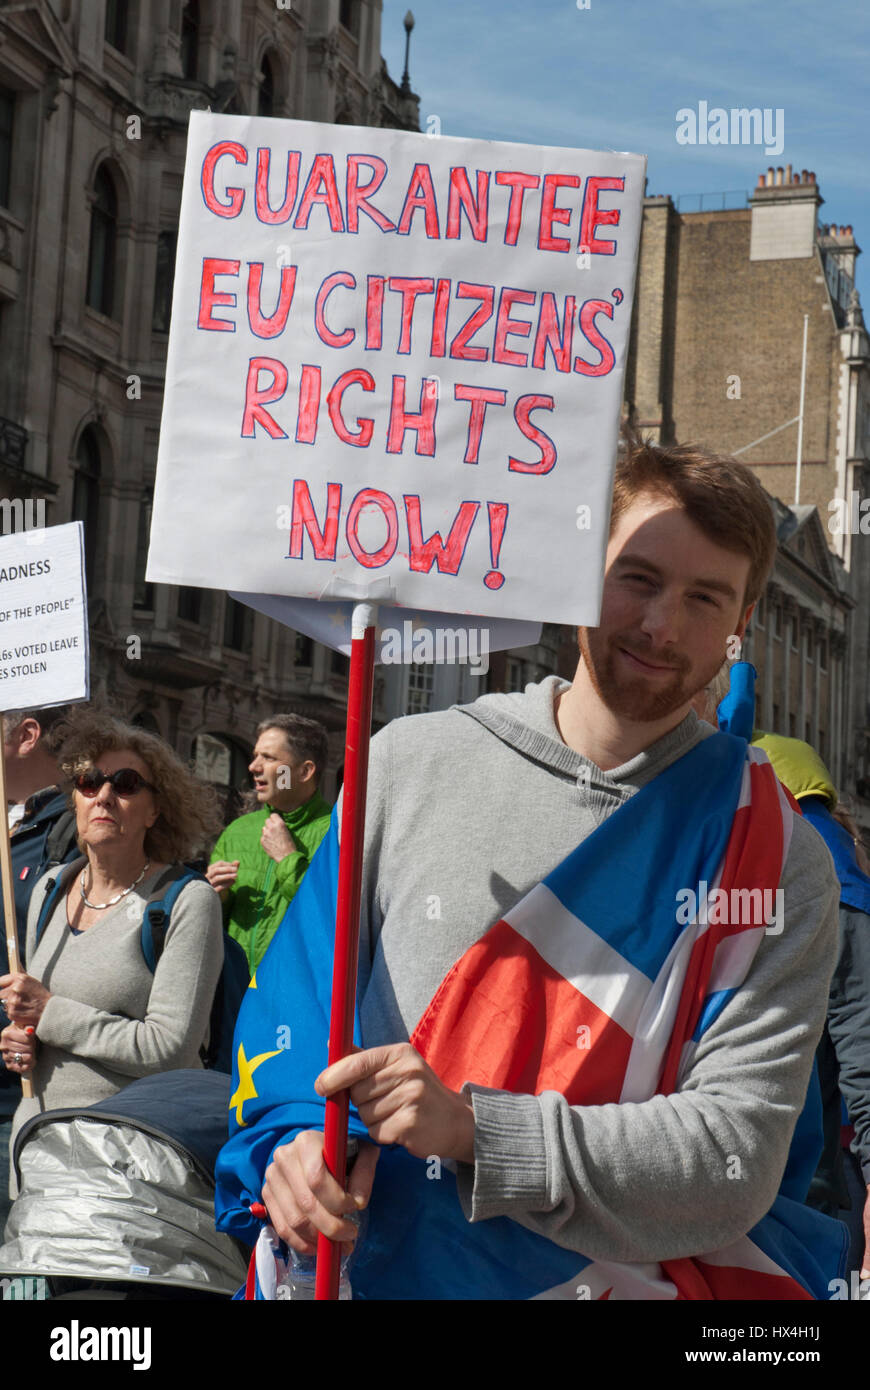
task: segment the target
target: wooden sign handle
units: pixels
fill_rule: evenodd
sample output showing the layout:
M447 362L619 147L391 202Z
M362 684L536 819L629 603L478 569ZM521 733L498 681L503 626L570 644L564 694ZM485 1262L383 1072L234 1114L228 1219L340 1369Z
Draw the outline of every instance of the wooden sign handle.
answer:
M4 740L0 737L0 812L3 820L2 831L0 835L0 871L2 875L3 904L6 927L6 942L10 973L20 972L22 968L18 944L15 903L14 899L10 840L8 823ZM30 1079L24 1075L22 1079L22 1090L24 1098L33 1098L33 1088Z

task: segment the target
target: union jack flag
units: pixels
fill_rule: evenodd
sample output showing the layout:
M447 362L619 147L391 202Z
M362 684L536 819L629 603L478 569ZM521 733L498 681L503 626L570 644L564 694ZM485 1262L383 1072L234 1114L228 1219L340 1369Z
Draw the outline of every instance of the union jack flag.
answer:
M709 902L769 903L779 886L791 839L795 806L763 753L735 737L721 733L704 740L634 795L457 960L439 985L410 1039L447 1086L459 1090L466 1082L526 1096L555 1090L574 1107L645 1101L679 1091L700 1038L744 983L766 930L776 930L758 911L710 912ZM350 1270L355 1298L823 1299L845 1256L845 1228L802 1204L820 1147L806 1141L816 1115L809 1104L799 1122L784 1186L767 1216L730 1248L646 1265L590 1260L505 1217L469 1223L462 1212L454 1175L445 1164L438 1181L426 1181L426 1162L397 1147L381 1151L366 1226ZM322 1128L322 1106L311 1084L325 1064L338 860L336 817L258 973L239 1018L231 1135L218 1166L218 1225L254 1241L261 1228L249 1217L273 1149L304 1128ZM700 885L695 911L680 923L675 905L690 884ZM293 1014L293 1050L274 1049L276 1025ZM351 1132L365 1138L365 1130L352 1108ZM254 1083L250 1058L263 1067Z

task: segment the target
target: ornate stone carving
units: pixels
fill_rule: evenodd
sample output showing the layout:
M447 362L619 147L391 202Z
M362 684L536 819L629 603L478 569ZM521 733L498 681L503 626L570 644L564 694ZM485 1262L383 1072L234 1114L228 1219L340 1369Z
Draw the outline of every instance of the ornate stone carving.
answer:
M337 31L335 27L328 35L317 38L309 44L309 51L312 56L315 67L324 71L328 81L332 82L336 80L339 63L340 45Z
M385 86L384 77L385 65L382 58L380 67L370 82L366 102L366 123L372 126L380 126L384 101Z

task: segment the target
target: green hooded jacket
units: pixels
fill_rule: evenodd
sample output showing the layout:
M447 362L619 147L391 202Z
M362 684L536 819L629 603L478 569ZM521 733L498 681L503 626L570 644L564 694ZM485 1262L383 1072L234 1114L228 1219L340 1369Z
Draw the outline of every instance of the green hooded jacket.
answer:
M277 862L267 855L259 842L265 822L275 809L267 804L231 822L221 834L214 848L210 862L239 860L237 880L226 892L223 905L224 923L230 935L241 944L246 953L252 974L262 959L268 946L301 882L315 851L328 830L331 814L330 806L318 791L301 807L289 812L278 812L299 849Z

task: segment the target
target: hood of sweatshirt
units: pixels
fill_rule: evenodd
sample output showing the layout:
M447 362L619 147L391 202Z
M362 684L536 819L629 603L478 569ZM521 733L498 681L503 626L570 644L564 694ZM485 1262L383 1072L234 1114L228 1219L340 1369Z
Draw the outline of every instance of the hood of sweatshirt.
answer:
M620 789L637 790L677 758L688 752L703 738L717 732L691 709L677 726L624 764L606 771L567 745L561 737L555 719L555 699L570 687L571 683L558 676L548 676L542 682L528 685L523 692L487 694L470 704L453 706L456 711L476 720L498 738L532 759L608 798Z

